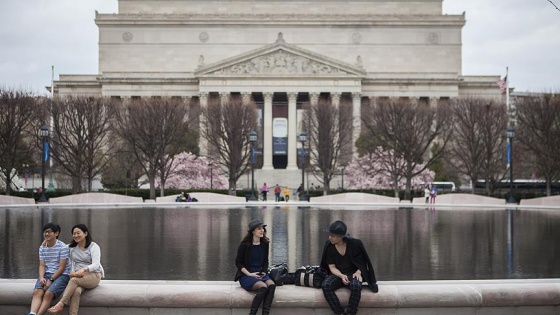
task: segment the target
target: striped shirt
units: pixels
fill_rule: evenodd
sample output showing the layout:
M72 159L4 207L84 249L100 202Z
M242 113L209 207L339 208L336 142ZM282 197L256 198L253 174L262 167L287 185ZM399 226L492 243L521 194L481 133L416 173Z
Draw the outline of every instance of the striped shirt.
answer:
M54 274L58 270L60 266L60 261L65 259L68 260L69 256L69 251L68 246L58 239L53 247L43 246L39 246L39 260L44 261L46 273ZM70 274L70 264L68 261L65 268L63 274L68 275Z

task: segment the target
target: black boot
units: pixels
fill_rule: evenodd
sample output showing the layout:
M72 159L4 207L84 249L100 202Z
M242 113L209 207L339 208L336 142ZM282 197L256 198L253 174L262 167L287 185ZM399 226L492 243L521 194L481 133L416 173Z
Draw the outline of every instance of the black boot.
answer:
M271 305L272 304L275 292L276 285L272 285L268 287L268 291L264 300L263 307L262 315L268 315L270 311Z
M258 289L252 302L250 311L249 315L257 315L257 312L259 307L266 295L268 291L268 287L263 287Z

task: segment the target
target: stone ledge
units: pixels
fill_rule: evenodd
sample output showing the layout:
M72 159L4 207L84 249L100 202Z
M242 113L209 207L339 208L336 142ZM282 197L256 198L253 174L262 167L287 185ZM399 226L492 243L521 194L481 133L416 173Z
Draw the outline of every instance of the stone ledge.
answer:
M471 314L465 310L504 308L510 309L538 307L538 314L557 314L560 309L560 279L536 279L532 280L416 281L403 281L379 282L380 293L375 294L364 287L360 309L392 310L390 314L396 314L395 310L414 310L435 311L439 314L450 313L457 314L456 309L462 309L461 314ZM239 284L231 281L137 281L103 280L99 286L82 294L80 314L98 314L100 309L118 309L120 314L129 308L134 314L140 309L149 309L151 314L165 314L165 311L153 313L153 309L172 309L176 310L211 309L229 310L228 314L236 313L242 309L248 309L254 295L240 288ZM278 287L273 306L276 311L271 314L287 314L288 309L292 312L303 309L306 314L328 314L328 307L320 289L287 285ZM10 309L25 312L30 304L34 280L30 279L13 280L9 279L0 279L0 309ZM348 290L341 289L338 293L342 301L347 301L349 294Z

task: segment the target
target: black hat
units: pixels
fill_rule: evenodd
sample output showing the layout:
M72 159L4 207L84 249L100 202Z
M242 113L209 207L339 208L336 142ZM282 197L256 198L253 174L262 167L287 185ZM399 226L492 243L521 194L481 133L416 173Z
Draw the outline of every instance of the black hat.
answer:
M261 225L263 226L263 228L267 226L262 221L258 219L253 219L255 220L250 221L248 225L249 230L247 231L250 232L251 232L256 228Z
M332 234L339 235L343 237L347 237L350 235L348 234L347 233L347 227L345 223L339 220L336 221L332 223L327 231L328 232Z

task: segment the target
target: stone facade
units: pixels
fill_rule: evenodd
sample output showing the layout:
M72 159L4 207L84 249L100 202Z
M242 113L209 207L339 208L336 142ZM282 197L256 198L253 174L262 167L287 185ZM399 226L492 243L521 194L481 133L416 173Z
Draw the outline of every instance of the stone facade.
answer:
M297 152L301 103L314 101L320 95L330 97L335 103L343 99L353 103L355 138L359 131L360 104L364 98L387 97L425 98L431 101L468 95L499 97L498 76L462 76L461 34L465 21L464 15L442 15L442 0L363 0L359 1L297 0L119 0L119 12L115 14L96 14L95 21L99 28L99 73L95 75L62 75L55 83L55 93L61 96L79 94L122 98L160 96L176 96L199 99L203 105L212 96L241 93L254 99L261 110L260 145L263 151L263 168L256 173L260 182L298 187L300 181L296 156ZM276 117L288 119L287 154L278 164L273 158L273 121ZM288 107L273 116L273 107ZM244 187L248 181L241 179L239 186ZM200 151L205 155L204 140Z

